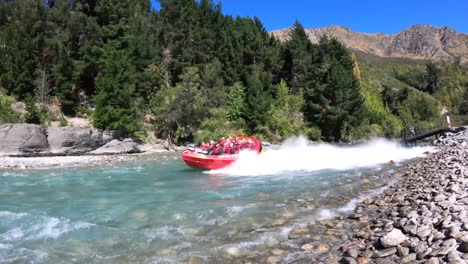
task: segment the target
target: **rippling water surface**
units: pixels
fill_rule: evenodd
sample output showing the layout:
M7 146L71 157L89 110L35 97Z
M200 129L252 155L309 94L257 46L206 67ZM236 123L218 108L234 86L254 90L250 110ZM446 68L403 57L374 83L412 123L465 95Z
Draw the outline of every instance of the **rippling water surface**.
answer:
M385 141L376 141L357 147L335 147L327 145L308 146L303 139L291 139L279 148L273 148L258 156L246 153L231 168L205 172L187 167L178 155L160 155L149 161L85 168L19 171L0 171L0 262L15 263L180 263L194 257L203 262L218 262L223 255L237 255L260 244L275 245L286 239L292 227L319 219L331 217L351 209L362 197L380 191L398 165L433 149L426 147L407 149ZM362 178L368 178L372 184L361 185Z

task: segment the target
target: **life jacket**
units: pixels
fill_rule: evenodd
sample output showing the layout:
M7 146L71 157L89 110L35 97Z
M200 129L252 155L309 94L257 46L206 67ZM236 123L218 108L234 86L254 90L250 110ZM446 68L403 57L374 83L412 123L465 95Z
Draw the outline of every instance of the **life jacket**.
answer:
M231 154L231 151L229 147L227 146L226 145L223 149L223 154Z
M230 148L230 154L236 154L237 153L236 146L234 146Z
M219 155L220 149L219 147L215 147L212 152L214 155Z

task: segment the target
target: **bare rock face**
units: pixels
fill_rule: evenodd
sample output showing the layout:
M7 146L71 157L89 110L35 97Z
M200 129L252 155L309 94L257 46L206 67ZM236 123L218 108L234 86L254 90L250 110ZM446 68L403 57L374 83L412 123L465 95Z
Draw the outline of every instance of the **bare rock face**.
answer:
M115 139L109 142L103 146L95 150L90 152L90 154L101 155L117 154L136 153L141 151L138 149L138 145L132 139L128 138L122 141Z
M437 61L457 62L463 64L468 62L468 35L463 33L458 32L451 28L447 27L440 28L426 25L415 25L410 28L404 30L396 34L385 34L379 33L375 34L361 33L355 32L345 27L339 26L332 26L321 28L316 28L306 29L305 31L312 43L318 43L319 39L324 35L332 36L346 44L348 48L354 49L383 57L394 57L418 59L429 59ZM290 28L271 32L271 34L281 41L286 41L289 37Z
M45 133L45 129L41 126L33 124L8 124L0 126L0 155L15 156L34 156L46 153L49 147L47 139Z
M74 127L57 127L47 129L47 139L50 146L50 154L55 155L77 155L86 153L97 149L113 139L113 135L110 133L99 129Z

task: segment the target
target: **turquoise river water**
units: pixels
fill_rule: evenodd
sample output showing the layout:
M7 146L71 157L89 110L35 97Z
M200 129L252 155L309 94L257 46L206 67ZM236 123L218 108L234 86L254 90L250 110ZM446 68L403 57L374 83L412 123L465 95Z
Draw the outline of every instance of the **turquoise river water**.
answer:
M394 143L380 140L356 147L336 147L328 145L307 145L302 138L289 140L280 147L270 149L260 156L244 153L239 161L230 168L218 171L201 171L187 167L177 154L158 154L150 160L93 167L29 170L16 170L0 171L0 263L182 263L194 257L202 263L218 263L222 256L242 254L260 244L275 245L286 239L292 227L318 219L328 218L349 211L363 196L380 192L392 177L388 177L403 164L433 149L428 147L404 148ZM363 177L376 184L367 185L361 184ZM392 166L390 160L396 161Z

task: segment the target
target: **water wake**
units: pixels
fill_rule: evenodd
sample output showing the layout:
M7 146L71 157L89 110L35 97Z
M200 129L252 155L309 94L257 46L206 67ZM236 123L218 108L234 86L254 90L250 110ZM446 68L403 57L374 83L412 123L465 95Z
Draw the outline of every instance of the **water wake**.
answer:
M389 141L384 139L376 139L366 143L355 146L349 146L341 147L328 144L308 144L307 140L303 137L294 137L288 139L277 149L271 149L266 151L261 155L257 155L256 153L246 152L241 153L238 160L229 167L217 170L206 172L213 174L224 174L242 176L274 175L290 171L316 171L328 169L339 170L344 170L361 167L370 167L390 162L399 162L421 156L428 152L432 152L436 149L430 146L409 148L403 146L396 142Z

